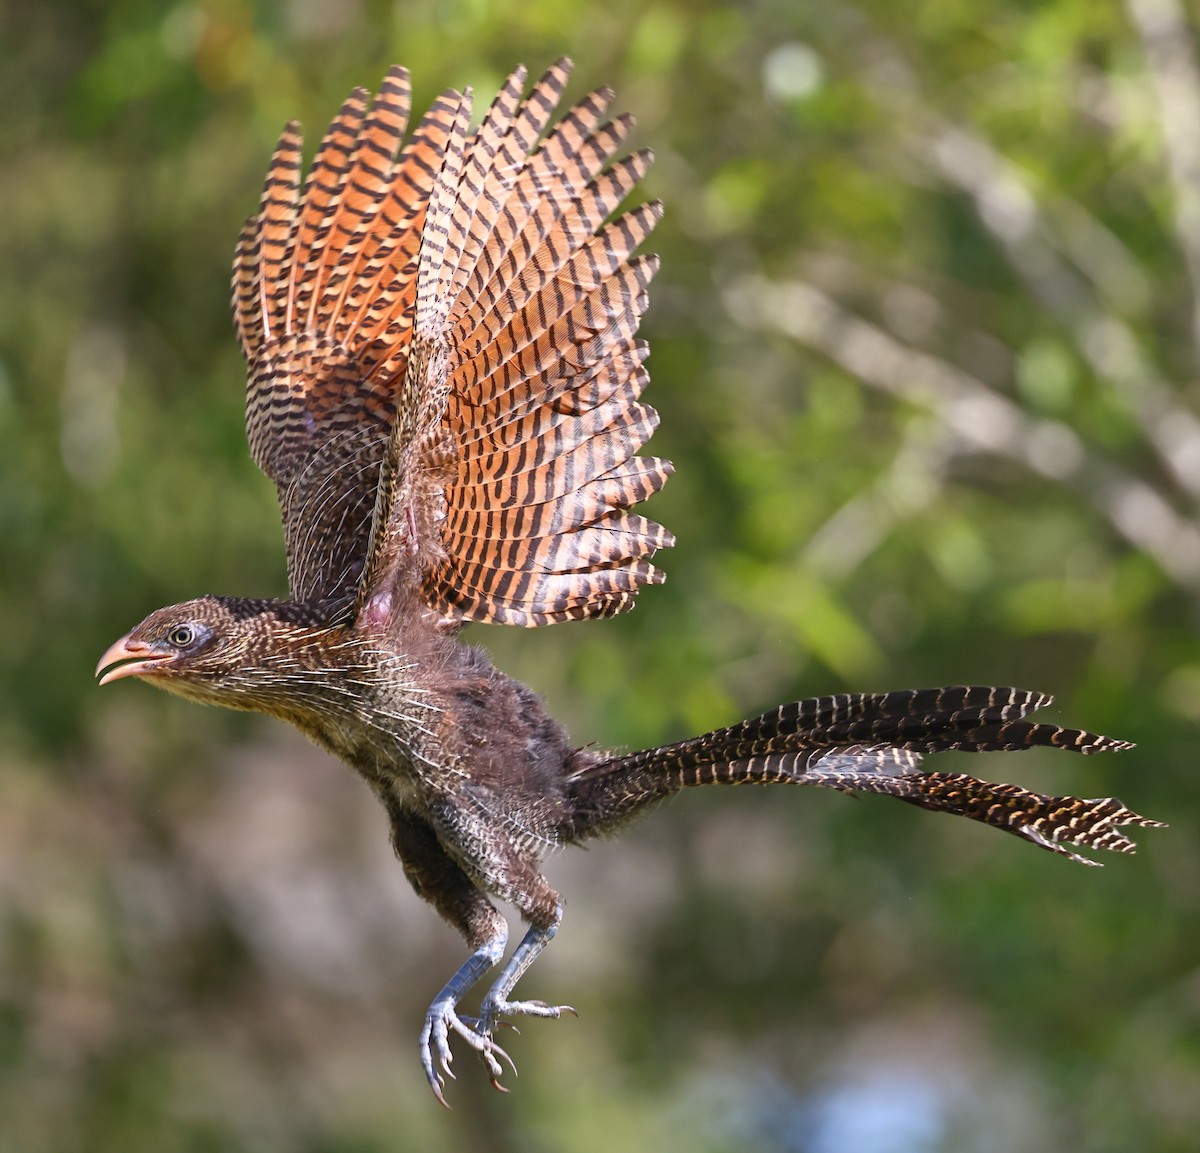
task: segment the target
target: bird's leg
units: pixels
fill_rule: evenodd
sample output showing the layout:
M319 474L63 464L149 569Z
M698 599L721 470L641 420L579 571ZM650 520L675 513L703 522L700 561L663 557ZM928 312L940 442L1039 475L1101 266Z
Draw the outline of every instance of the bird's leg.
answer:
M499 1088L498 1080L504 1069L499 1061L504 1060L516 1072L511 1059L490 1037L491 1030L475 1019L461 1017L457 1011L457 1003L502 956L507 940L507 927L501 927L491 940L478 947L455 973L434 999L427 1010L420 1040L420 1057L429 1083L441 1103L446 1104L442 1091L444 1074L453 1078L451 1052L449 1046L449 1031L453 1030L478 1052L487 1067L493 1084Z
M468 795L467 799L436 806L421 838L433 838L442 860L436 878L438 886L417 887L421 895L434 902L446 917L461 916L463 898L470 898L469 913L481 901L494 921L488 937L474 939L466 922L458 920L476 952L443 991L430 1010L430 1017L444 1020L443 1040L451 1028L480 1053L495 1088L500 1089L501 1059L515 1069L507 1055L491 1037L503 1014L558 1018L569 1006L552 1006L541 1001L517 1002L508 1000L513 987L557 931L562 915L562 900L541 874L526 847L498 834L492 811ZM453 1009L459 997L498 959L504 943L495 926L504 922L482 895L484 891L517 907L531 927L485 997L478 1020L460 1017ZM472 891L454 898L445 885L449 868L455 870ZM420 847L431 863L433 847L423 839ZM435 1031L428 1036L436 1048L439 1036ZM429 879L429 870L423 869L422 880ZM403 853L407 870L409 856Z
M449 1033L454 1031L479 1053L495 1086L503 1071L502 1060L512 1066L511 1060L474 1018L462 1018L457 1011L458 1002L503 955L508 935L507 924L487 898L443 848L429 823L390 798L386 799L391 820L393 845L416 893L436 907L443 917L462 932L473 952L434 999L427 1012L420 1040L420 1059L434 1094L444 1106L444 1076L453 1077Z
M524 1015L552 1019L560 1017L563 1012L576 1013L572 1006L548 1004L542 1001L512 1001L508 999L517 982L556 934L562 915L562 905L558 902L554 921L546 927L531 926L482 1001L478 1026L481 1033L490 1035L499 1019L505 1016Z

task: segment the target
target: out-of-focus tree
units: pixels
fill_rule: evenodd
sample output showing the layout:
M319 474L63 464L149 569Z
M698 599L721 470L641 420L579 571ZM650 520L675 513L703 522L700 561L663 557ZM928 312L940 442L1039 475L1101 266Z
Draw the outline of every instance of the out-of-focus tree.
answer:
M1200 65L1196 20L1170 0L806 5L776 0L734 6L713 0L310 2L66 0L0 12L0 1035L0 1151L512 1149L1191 1150L1200 1127L1200 807L1192 766L1200 707L1200 393ZM574 1002L582 1019L526 1028L513 1047L524 1074L501 1099L463 1053L450 1116L433 1106L415 1060L414 1034L427 999L458 958L459 944L407 890L367 791L293 736L270 724L199 710L127 684L97 693L90 672L101 649L149 608L207 590L273 595L285 586L273 494L244 449L239 361L224 294L233 243L283 121L299 116L315 138L351 85L373 85L394 60L413 69L418 107L451 83L488 95L517 60L538 68L566 51L576 59L576 91L611 82L659 159L644 191L669 205L654 245L664 258L647 324L660 451L679 471L652 510L681 540L663 560L671 578L627 619L534 632L477 630L506 670L540 688L580 741L636 746L698 731L801 694L905 684L995 680L1056 691L1065 718L1141 742L1121 758L997 760L996 770L1048 791L1118 796L1175 826L1102 872L1079 869L984 830L870 801L753 790L684 798L614 843L551 864L570 902L566 930L531 978L530 995Z

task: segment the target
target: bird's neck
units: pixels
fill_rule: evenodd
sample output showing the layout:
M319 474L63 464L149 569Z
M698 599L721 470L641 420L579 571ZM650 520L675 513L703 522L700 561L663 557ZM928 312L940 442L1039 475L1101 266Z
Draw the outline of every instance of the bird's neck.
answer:
M224 686L229 695L218 703L231 707L266 713L294 725L321 746L356 765L381 753L403 760L429 727L429 713L438 711L425 682L428 669L443 663L446 640L414 620L412 629L397 630L394 620L387 629L362 625L322 623L319 614L306 614L303 607L284 602L266 607L254 624L253 655Z

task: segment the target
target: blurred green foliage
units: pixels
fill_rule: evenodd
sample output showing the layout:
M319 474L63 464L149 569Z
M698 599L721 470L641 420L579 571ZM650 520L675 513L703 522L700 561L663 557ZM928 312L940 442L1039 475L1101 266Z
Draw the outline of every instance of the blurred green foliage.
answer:
M0 9L0 1032L0 1153L451 1150L1155 1151L1194 1150L1200 1126L1200 800L1195 782L1200 571L1200 130L1197 25L1170 1L932 4L575 0L56 1ZM1112 794L1174 826L1102 872L1080 869L980 828L870 800L752 790L684 797L615 843L549 863L570 904L563 934L530 977L528 995L574 1002L581 1020L530 1026L511 1045L524 1074L501 1099L464 1052L449 1115L436 1108L418 1072L414 1041L422 1010L462 947L407 890L366 790L271 723L199 710L131 684L96 692L91 662L148 609L204 592L282 593L283 559L272 494L243 445L239 361L225 299L232 245L284 120L300 117L313 143L351 85L375 85L392 61L412 68L419 107L444 86L471 83L485 99L518 60L538 69L565 52L576 59L576 91L611 82L659 158L644 190L669 206L653 245L664 259L647 322L660 452L679 470L652 509L681 542L663 561L671 579L626 619L536 632L476 630L507 671L537 686L579 740L633 746L682 736L804 694L962 681L1024 684L1057 692L1062 717L1140 742L1122 758L990 758L982 771L1057 793Z

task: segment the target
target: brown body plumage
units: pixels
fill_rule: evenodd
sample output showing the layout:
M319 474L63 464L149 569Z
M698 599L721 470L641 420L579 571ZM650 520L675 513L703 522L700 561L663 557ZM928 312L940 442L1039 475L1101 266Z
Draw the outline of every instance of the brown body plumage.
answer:
M422 1064L439 1099L452 1030L478 1051L496 1082L504 1055L491 1036L502 1015L558 1016L562 1007L509 1000L517 980L558 928L562 903L538 871L548 849L612 831L653 802L693 784L796 783L878 793L990 823L1081 861L1068 845L1132 851L1122 825L1155 825L1111 799L1056 798L918 767L922 754L948 749L985 750L1051 745L1085 753L1129 747L1101 736L1022 720L1049 699L1017 689L955 688L815 698L673 746L623 756L574 747L534 694L454 636L467 620L536 626L627 611L641 585L662 579L649 560L671 534L629 510L666 482L669 463L638 455L657 419L641 401L646 347L636 334L655 260L634 254L661 214L655 203L610 218L650 163L646 152L615 160L632 121L604 119L611 92L594 91L553 123L569 67L560 61L523 98L524 70L511 75L478 128L469 132L470 95L444 92L405 143L409 102L407 73L393 68L373 103L364 91L352 93L326 135L302 190L299 127L287 126L271 165L260 211L245 223L234 263L234 314L248 369L247 434L254 457L278 488L288 559L289 601L208 597L156 611L104 655L105 681L133 675L202 702L269 713L293 724L364 776L389 811L394 846L415 889L464 935L473 953L430 1006L421 1040ZM458 1016L457 1001L503 956L508 930L489 897L514 903L531 926L472 1019Z

